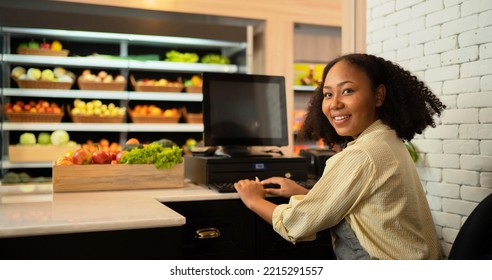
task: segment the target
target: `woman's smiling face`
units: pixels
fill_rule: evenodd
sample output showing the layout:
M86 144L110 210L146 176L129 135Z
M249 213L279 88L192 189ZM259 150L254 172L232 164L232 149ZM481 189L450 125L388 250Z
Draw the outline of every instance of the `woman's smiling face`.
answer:
M322 111L336 131L341 136L350 136L356 138L369 126L378 119L376 108L382 106L386 92L384 85L378 85L375 93L372 89L370 80L366 73L354 65L344 60L342 60L334 65L327 74L323 89L323 93L324 97L322 107Z

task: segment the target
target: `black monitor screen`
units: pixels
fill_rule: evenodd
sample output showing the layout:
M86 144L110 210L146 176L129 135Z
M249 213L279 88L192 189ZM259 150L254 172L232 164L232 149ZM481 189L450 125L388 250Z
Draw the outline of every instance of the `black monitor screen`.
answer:
M203 106L204 128L204 141L206 146L288 146L288 136L285 87L285 79L281 76L251 75L244 74L203 73Z

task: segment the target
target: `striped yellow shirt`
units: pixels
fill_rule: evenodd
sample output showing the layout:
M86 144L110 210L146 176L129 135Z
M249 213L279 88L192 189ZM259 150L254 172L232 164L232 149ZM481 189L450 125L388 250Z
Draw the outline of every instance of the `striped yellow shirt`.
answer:
M362 246L373 259L440 259L440 251L434 225L424 191L413 162L403 142L392 129L378 120L371 125L355 140L349 143L344 150L327 160L323 176L306 196L293 196L289 203L277 206L273 214L273 228L284 238L292 242L312 239L316 232L335 226L343 219L347 221Z

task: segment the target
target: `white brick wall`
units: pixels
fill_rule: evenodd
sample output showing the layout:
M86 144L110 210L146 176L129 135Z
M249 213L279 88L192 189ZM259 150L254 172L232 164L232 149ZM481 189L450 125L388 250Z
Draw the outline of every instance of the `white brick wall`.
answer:
M413 140L421 157L417 163L417 169L426 190L427 196L443 251L446 257L462 224L470 213L483 198L492 192L492 0L367 0L367 52L395 61L412 72L424 81L441 99L448 107L440 118L436 118L437 127L427 129Z

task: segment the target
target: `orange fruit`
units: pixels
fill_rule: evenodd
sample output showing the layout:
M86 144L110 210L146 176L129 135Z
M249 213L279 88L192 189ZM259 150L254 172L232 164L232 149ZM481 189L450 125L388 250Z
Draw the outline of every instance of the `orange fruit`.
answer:
M131 138L127 140L126 143L127 144L140 144L139 140L135 138Z

